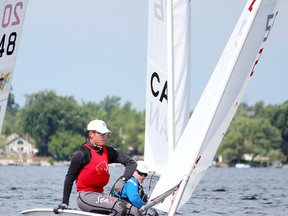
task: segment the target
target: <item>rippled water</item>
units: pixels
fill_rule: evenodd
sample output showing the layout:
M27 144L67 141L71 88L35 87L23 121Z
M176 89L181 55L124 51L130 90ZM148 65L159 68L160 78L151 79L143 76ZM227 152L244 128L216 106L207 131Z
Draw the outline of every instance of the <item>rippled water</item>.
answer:
M288 169L260 168L241 169L231 168L210 168L196 189L194 195L186 205L179 211L178 215L214 216L225 215L242 216L246 215L253 216L288 216ZM51 208L57 206L61 201L64 178L68 167L28 167L6 166L0 166L0 214L7 216L20 216L22 210L33 208ZM109 191L111 186L115 179L121 175L123 168L117 167L110 167L111 179L106 191ZM77 209L75 188L70 198L70 207ZM148 178L145 183L146 187L146 192L149 193L147 188Z

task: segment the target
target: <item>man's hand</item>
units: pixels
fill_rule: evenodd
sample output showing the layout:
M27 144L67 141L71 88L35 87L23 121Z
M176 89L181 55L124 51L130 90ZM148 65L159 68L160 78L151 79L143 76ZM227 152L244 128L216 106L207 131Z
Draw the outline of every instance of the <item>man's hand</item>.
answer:
M64 203L60 204L56 207L53 209L53 211L56 215L57 214L59 213L59 209L63 210L64 209L68 209L68 205Z

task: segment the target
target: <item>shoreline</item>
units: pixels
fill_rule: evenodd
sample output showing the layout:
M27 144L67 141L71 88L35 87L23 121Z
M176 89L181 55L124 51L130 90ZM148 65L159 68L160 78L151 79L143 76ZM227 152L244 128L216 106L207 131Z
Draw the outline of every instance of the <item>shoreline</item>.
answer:
M21 162L11 159L7 159L0 159L0 166L42 166L48 167L49 166L69 166L69 161L52 161L52 162L48 160L37 160L19 161ZM252 166L248 168L249 167L230 167L226 164L216 164L215 166L211 166L211 167L220 168L236 168L240 169L258 168L272 168L279 169L284 168L284 169L288 168L288 164L283 164L283 166L281 167L272 167L274 166L266 167L252 167ZM119 166L119 164L108 164L111 166L116 167L114 166Z

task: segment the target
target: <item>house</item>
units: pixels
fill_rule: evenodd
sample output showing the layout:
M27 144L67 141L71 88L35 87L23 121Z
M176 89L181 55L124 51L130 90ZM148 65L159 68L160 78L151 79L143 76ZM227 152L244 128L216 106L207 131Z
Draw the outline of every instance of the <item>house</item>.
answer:
M6 137L6 147L5 152L7 156L26 157L32 157L36 152L36 151L33 147L32 143L29 142L28 139L26 139L20 135L17 134L17 133L13 133Z

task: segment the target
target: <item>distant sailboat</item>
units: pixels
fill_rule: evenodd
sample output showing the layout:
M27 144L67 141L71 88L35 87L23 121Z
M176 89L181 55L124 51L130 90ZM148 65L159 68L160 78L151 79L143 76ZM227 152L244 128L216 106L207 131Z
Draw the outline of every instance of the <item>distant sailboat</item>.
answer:
M172 215L190 199L195 188L201 180L210 165L232 119L240 103L240 101L253 74L273 25L280 5L281 0L248 0L240 18L212 75L203 93L187 126L184 131L155 188L152 193L150 201L174 187L178 188L173 195L168 197L161 203L156 206L156 208ZM162 152L162 149L157 150Z
M28 0L23 0L19 1L15 0L4 0L0 2L0 17L1 21L0 40L0 133L2 132L2 128L9 95L11 87L11 83L12 79L18 51L20 39L28 2Z
M171 4L165 1L148 0L148 46L147 63L146 98L145 145L144 159L148 165L149 169L159 174L163 169L173 151L189 120L190 92L190 61L191 57L190 48L191 44L190 23L190 0L174 0L174 12Z

